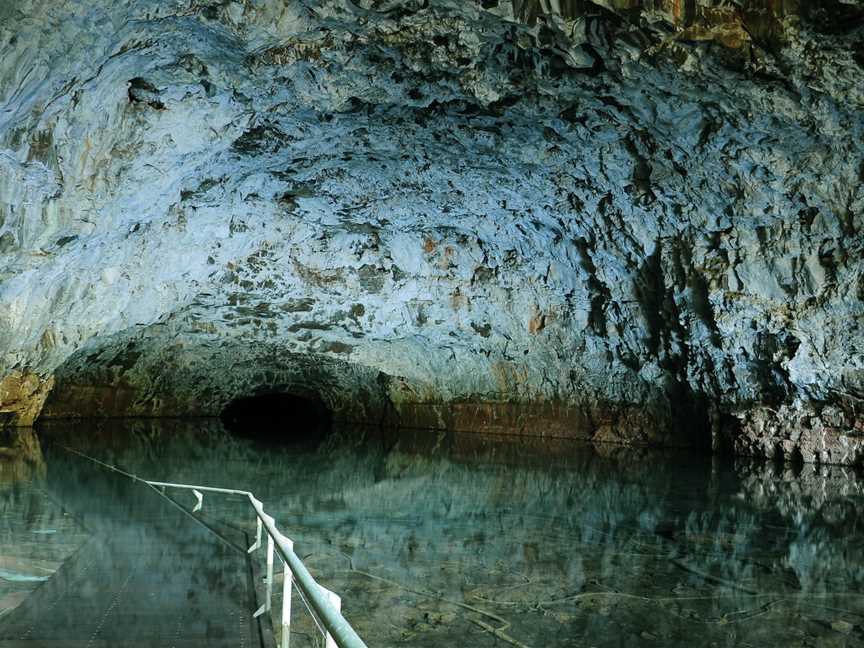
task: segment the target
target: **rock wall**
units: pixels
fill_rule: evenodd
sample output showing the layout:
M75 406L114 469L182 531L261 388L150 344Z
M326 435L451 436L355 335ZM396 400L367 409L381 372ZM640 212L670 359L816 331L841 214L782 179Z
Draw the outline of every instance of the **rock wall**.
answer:
M862 230L864 215L864 7L859 0L801 3L790 0L422 1L11 0L0 7L0 379L35 381L23 397L0 394L0 419L27 425L34 417L215 414L234 396L278 389L319 393L342 419L604 439L617 442L731 447L741 451L853 463L861 459L864 392ZM840 426L821 420L826 408L843 412ZM844 452L826 450L825 427Z

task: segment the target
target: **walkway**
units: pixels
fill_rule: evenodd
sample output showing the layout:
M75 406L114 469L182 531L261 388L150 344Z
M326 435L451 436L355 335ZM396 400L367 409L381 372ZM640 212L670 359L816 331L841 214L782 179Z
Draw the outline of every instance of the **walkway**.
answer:
M256 605L250 561L242 548L248 544L246 537L235 531L219 529L221 537L204 527L147 486L72 456L66 462L51 461L48 489L57 500L93 534L92 539L67 560L59 570L16 609L0 620L0 648L257 648L263 645L261 626L253 616Z

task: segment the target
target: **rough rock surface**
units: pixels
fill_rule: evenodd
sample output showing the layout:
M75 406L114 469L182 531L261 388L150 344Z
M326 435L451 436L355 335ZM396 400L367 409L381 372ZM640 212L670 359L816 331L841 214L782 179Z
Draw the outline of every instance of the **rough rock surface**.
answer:
M750 452L854 463L864 455L860 408L864 405L864 271L864 5L861 1L553 0L306 1L292 0L13 0L0 5L0 371L2 420L23 425L41 416L215 414L235 396L277 389L320 395L341 418L585 437L628 443L715 444ZM27 395L4 396L27 375ZM827 427L841 446L825 455Z

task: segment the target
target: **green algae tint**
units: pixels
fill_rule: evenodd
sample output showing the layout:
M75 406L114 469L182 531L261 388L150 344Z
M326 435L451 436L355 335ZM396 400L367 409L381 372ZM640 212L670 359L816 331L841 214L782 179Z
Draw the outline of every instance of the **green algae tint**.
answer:
M39 433L46 471L35 478L44 492L61 505L65 496L62 465L79 461L60 448L62 443L149 479L247 489L259 496L317 580L343 598L343 612L369 646L790 646L864 646L864 524L858 513L864 501L862 483L851 471L807 466L797 472L770 465L726 465L695 455L581 446L551 439L535 441L479 435L340 430L322 441L290 446L267 445L226 433L218 423L137 422L107 425L52 426ZM31 530L34 557L49 538L75 535L66 527L6 504L3 524ZM201 514L210 524L254 529L252 512L240 502L207 494ZM294 602L292 646L316 646L317 634L298 600ZM196 501L189 493L176 495L177 501L191 509ZM58 534L35 534L48 523L57 526ZM8 542L2 546L3 556L13 550Z

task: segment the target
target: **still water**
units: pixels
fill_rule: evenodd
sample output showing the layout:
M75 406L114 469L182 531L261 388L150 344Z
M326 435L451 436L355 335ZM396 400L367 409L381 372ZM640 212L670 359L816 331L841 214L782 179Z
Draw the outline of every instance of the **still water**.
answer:
M67 506L88 471L103 472L63 449L65 445L149 479L252 490L263 501L317 580L343 597L343 612L370 646L864 646L864 483L848 469L806 467L797 470L762 464L723 465L695 455L591 447L553 440L524 441L510 437L348 430L303 445L275 445L227 434L218 422L136 422L106 425L57 425L33 432L7 433L0 445L0 628L95 531ZM203 511L214 520L252 531L252 515L239 504L207 496ZM122 494L100 491L87 506L111 506L135 493L124 487ZM313 629L299 621L291 646L316 645Z

